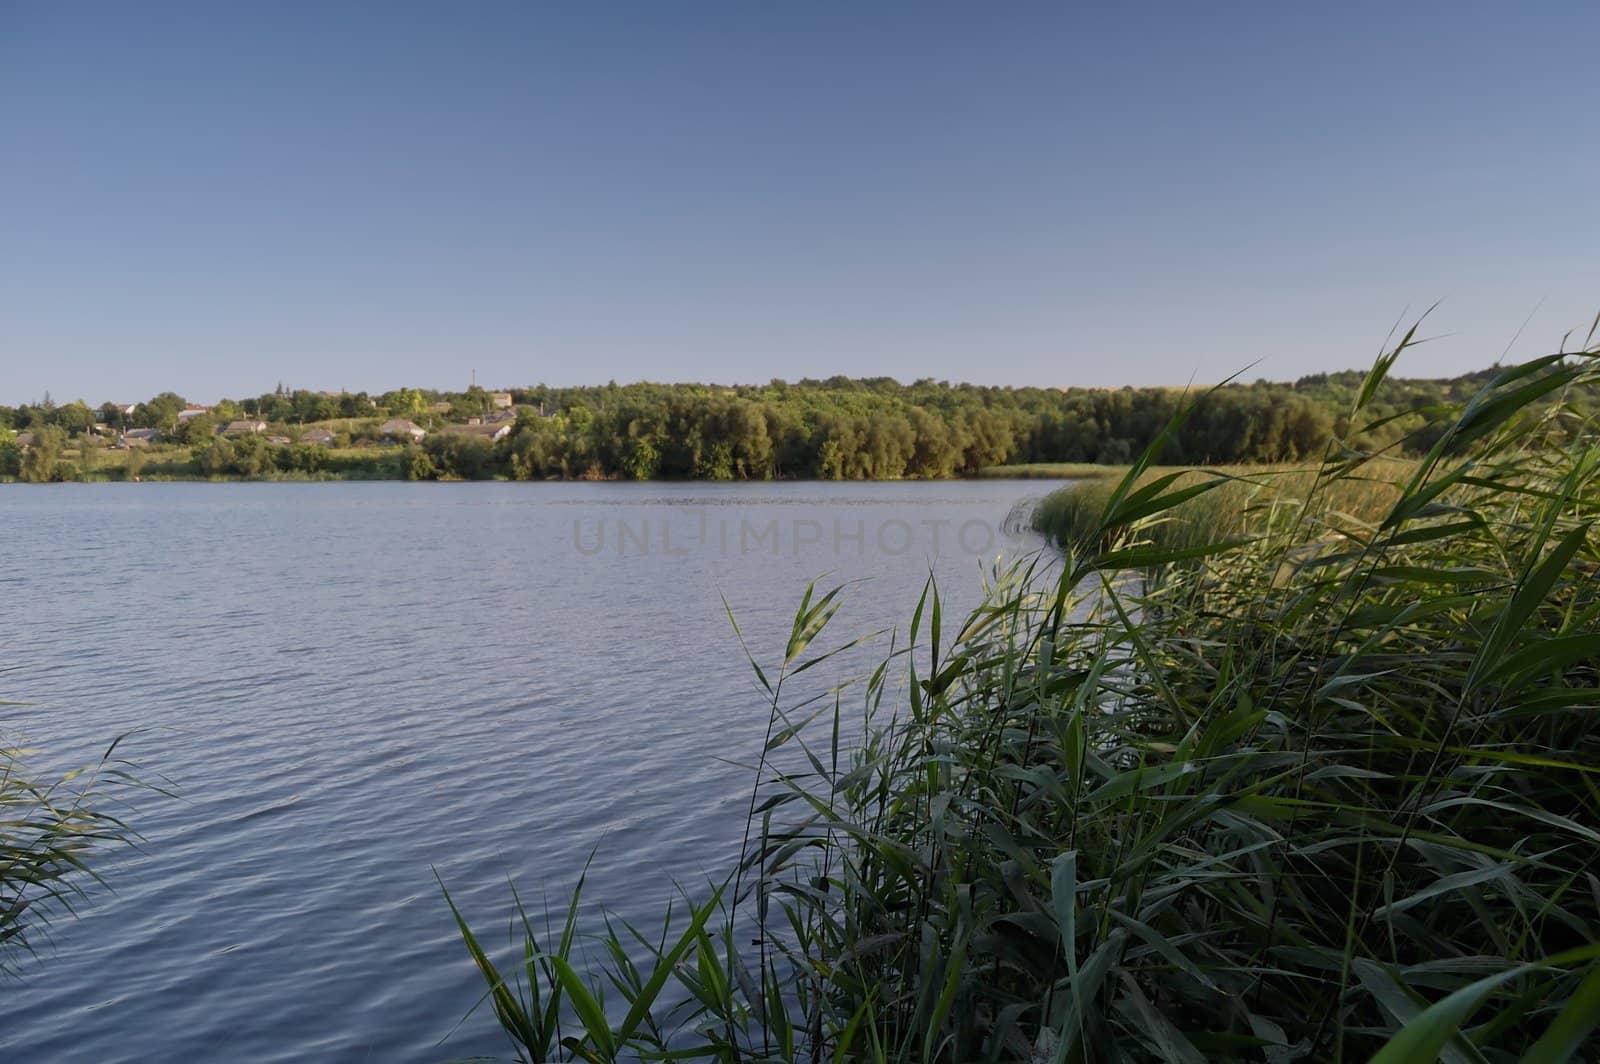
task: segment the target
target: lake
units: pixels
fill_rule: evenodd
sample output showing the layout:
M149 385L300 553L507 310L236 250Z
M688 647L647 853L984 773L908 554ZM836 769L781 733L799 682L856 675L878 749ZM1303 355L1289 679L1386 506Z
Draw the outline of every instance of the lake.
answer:
M7 710L7 726L45 750L36 764L60 768L92 760L112 737L135 728L125 753L176 796L142 795L131 817L144 842L99 864L114 890L97 890L0 997L0 1060L432 1061L511 1053L488 1008L465 1018L483 992L433 876L443 880L485 940L506 943L512 879L531 906L560 905L592 850L586 901L651 924L674 887L722 874L736 851L750 776L768 714L721 605L724 595L759 660L775 664L806 581L864 579L835 623L839 637L906 623L931 570L952 613L977 602L983 572L1000 556L1038 548L1003 527L1014 505L1058 486L1041 480L843 484L130 484L0 488L5 628L0 637L0 698L31 702Z

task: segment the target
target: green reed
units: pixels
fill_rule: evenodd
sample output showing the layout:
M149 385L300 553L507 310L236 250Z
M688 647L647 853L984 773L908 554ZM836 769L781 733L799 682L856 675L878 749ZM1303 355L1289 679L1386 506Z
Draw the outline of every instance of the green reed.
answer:
M0 742L0 974L16 974L21 956L36 953L38 940L58 916L70 915L90 884L101 881L91 864L96 855L134 839L136 834L118 815L124 804L121 795L131 788L144 787L130 773L130 764L118 757L119 737L96 763L58 777L42 777L28 765L28 750Z
M952 625L931 585L913 612L906 639L851 685L818 668L857 640L828 643L842 594L808 590L779 663L751 666L769 698L770 728L751 792L748 838L719 889L675 906L655 933L613 926L580 937L577 897L558 928L518 924L519 964L497 966L456 914L514 1050L525 1060L900 1061L1554 1061L1600 1057L1600 635L1600 437L1582 401L1600 375L1595 350L1509 368L1457 411L1421 461L1395 465L1337 442L1315 468L1250 476L1150 474L1161 441L1076 516L1063 559L1033 558L996 573L982 605ZM1357 426L1399 348L1376 365L1351 416ZM578 940L599 944L594 964L574 962Z
M1323 477L1321 466L1221 466L1182 470L1171 486L1180 488L1216 479L1223 482L1138 526L1144 540L1165 547L1196 547L1232 538L1260 525L1265 511L1285 507L1300 507L1309 499L1322 513L1365 522L1381 519L1398 499L1404 479L1417 468L1416 460L1373 456L1357 474L1331 479ZM1128 528L1103 529L1101 520L1107 502L1121 481L1090 480L1058 489L1039 501L1031 513L1031 526L1059 546L1080 548L1094 546L1095 535L1125 536ZM1147 469L1136 481L1137 488L1176 471L1165 468Z

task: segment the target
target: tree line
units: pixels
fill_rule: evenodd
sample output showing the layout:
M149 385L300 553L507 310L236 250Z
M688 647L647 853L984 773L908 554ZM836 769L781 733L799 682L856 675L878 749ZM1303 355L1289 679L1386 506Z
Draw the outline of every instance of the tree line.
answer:
M991 387L926 380L830 378L740 386L644 383L564 388L541 386L510 391L518 409L508 434L500 441L436 432L389 462L353 474L428 478L827 479L949 478L1008 464L1072 462L1120 464L1136 456L1196 393L1171 388L1069 389ZM299 447L216 439L217 427L237 417L261 418L293 440L302 426L344 418L346 439L376 441L379 419L404 416L431 430L489 411L491 397L480 387L457 393L405 388L375 396L280 389L257 397L222 401L204 415L183 419L184 397L167 391L133 407L43 403L0 409L0 433L55 428L67 437L89 433L98 422L113 430L152 427L172 442L192 446L195 474L256 476L293 471L351 476L339 458ZM1335 434L1359 447L1414 451L1432 445L1431 412L1465 398L1493 372L1486 370L1446 380L1388 380L1380 400L1367 406L1360 426L1348 420L1364 375L1356 372L1317 374L1289 383L1233 383L1207 393L1165 451L1164 461L1183 464L1287 463L1318 455ZM0 475L20 475L25 454L0 438Z
M886 378L834 378L738 387L644 384L512 390L520 411L508 436L497 443L454 435L431 435L407 457L405 471L412 477L604 478L721 480L795 478L838 479L944 478L974 474L992 466L1029 463L1125 463L1142 451L1195 393L1163 388L1071 389L985 387L926 380L905 384ZM1162 460L1180 464L1288 463L1319 455L1335 434L1359 447L1417 452L1437 439L1436 412L1476 391L1492 370L1451 379L1389 382L1380 401L1367 405L1360 425L1349 423L1364 373L1321 374L1288 384L1262 381L1221 387L1203 397L1170 444Z

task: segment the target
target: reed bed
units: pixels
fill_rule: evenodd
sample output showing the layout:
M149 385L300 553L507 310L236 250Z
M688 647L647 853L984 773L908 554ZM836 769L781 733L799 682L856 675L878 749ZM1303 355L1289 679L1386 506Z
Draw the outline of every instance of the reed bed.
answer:
M1041 462L989 466L979 470L974 476L980 479L1065 479L1082 480L1117 479L1126 473L1128 466L1078 462Z
M1400 495L1405 478L1419 466L1415 459L1372 457L1362 470L1337 479L1322 479L1320 467L1279 465L1227 466L1177 470L1158 468L1146 469L1133 483L1136 490L1175 472L1182 474L1170 483L1172 488L1183 488L1213 480L1222 482L1140 526L1139 532L1146 541L1168 547L1194 547L1235 537L1256 526L1274 509L1296 509L1309 502L1317 509L1316 520L1370 523L1386 515ZM1101 518L1109 499L1121 484L1119 479L1093 480L1058 489L1039 502L1030 515L1032 527L1060 546L1082 549L1101 531ZM1111 529L1112 536L1126 535L1127 529Z
M494 1012L521 1060L1198 1062L1209 1061L1543 1062L1600 1059L1600 658L1600 443L1591 417L1565 396L1597 379L1596 351L1507 369L1456 412L1427 456L1404 467L1336 444L1316 468L1252 476L1148 474L1160 444L1073 516L1064 562L1033 558L995 573L985 604L952 625L931 586L878 667L851 684L821 678L849 638L831 642L842 592L807 592L779 662L751 667L769 697L770 731L752 787L747 843L720 884L670 907L660 929L586 928L576 894L563 921L519 920L514 957L490 951L456 913ZM1379 389L1392 355L1369 376L1351 421Z

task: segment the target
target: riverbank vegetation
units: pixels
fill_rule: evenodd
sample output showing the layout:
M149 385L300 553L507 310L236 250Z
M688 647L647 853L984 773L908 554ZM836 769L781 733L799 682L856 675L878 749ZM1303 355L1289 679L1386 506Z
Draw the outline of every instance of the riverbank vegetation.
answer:
M833 639L843 593L806 594L779 660L752 668L772 714L750 798L747 841L717 886L674 907L658 929L586 925L576 896L565 922L519 921L514 956L489 950L457 914L496 1015L522 1060L919 1061L1554 1061L1595 1058L1600 989L1600 443L1589 398L1598 373L1593 354L1539 360L1495 374L1454 410L1436 412L1412 462L1387 462L1359 431L1382 414L1388 358L1351 391L1348 425L1313 463L1256 477L1149 475L1163 444L1180 438L1197 412L1172 416L1124 477L1087 495L1065 526L1067 550L999 570L982 606L953 624L931 587L880 664L849 684L829 675L852 639ZM1218 499L1231 501L1178 543L1158 531Z
M1344 520L1371 523L1382 519L1399 495L1399 486L1418 467L1418 459L1372 457L1361 470L1347 477L1320 480L1317 467L1280 465L1210 467L1203 470L1148 467L1134 481L1136 491L1163 479L1166 490L1178 490L1205 485L1204 491L1140 530L1144 541L1165 548L1203 545L1239 536L1261 520L1270 520L1274 507L1298 508L1315 489L1317 507ZM1054 491L1034 505L1029 524L1059 546L1074 549L1087 548L1101 531L1100 519L1121 478L1084 478L1072 486Z
M44 402L0 410L0 478L31 480L231 478L278 479L849 479L948 478L1009 470L1018 475L1077 475L1129 464L1191 398L1177 388L1009 388L839 377L748 386L640 384L449 393L404 389L378 395L283 390L200 408L169 392L135 405ZM1348 420L1360 373L1318 374L1290 383L1233 383L1212 391L1165 443L1164 461L1191 466L1314 461L1333 437L1363 449L1426 452L1439 428L1439 411L1473 393L1492 371L1447 380L1391 381L1358 426ZM396 419L425 433L419 444L392 426Z
M34 954L53 921L70 912L89 886L100 880L92 864L105 851L130 842L135 834L119 816L122 793L137 785L114 742L97 763L57 778L39 774L28 762L29 751L0 735L0 977L15 973L24 957Z
M989 466L977 472L977 477L988 479L1035 479L1076 480L1115 479L1126 473L1128 465L1113 465L1079 462L1031 462Z

